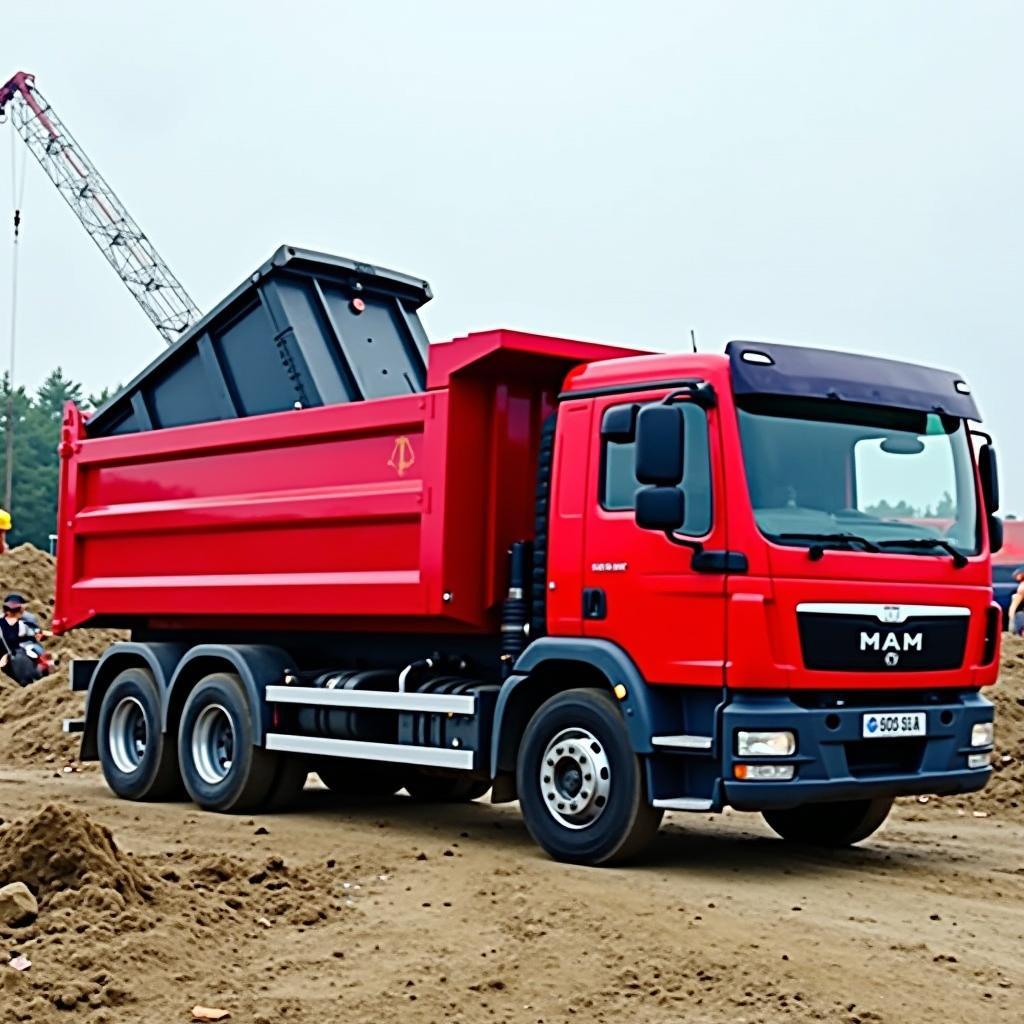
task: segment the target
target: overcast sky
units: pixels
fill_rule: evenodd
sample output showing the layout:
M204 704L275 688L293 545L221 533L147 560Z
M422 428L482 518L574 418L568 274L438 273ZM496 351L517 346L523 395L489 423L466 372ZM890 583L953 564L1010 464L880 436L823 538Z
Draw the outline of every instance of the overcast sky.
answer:
M950 367L966 374L1003 452L1004 508L1023 513L1024 273L1024 142L1024 4L990 2L708 3L330 3L106 3L7 4L0 30L0 77L26 69L202 307L212 306L283 242L321 249L424 276L436 292L423 317L434 341L500 325L667 351L685 347L692 326L702 347L718 351L729 338L765 338L863 351ZM129 379L162 348L161 340L37 166L30 162L24 211L18 378L33 386L56 363L91 389ZM0 362L6 363L10 263L9 227L0 238ZM0 128L0 202L10 206L10 126Z

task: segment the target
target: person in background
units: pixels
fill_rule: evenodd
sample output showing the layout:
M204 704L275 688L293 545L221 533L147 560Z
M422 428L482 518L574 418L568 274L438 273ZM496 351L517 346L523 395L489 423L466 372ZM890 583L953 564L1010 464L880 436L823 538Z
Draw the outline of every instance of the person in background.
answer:
M8 551L7 539L7 534L12 528L12 521L10 513L0 507L0 555Z
M21 647L24 641L22 620L26 602L22 594L12 593L3 598L2 614L0 618L0 670L23 687L39 679L38 669L35 660Z
M57 663L56 657L47 652L43 646L43 640L53 636L52 632L44 629L31 611L24 611L21 618L20 649L32 659L35 672L35 680L49 675L56 667Z
M1017 589L1010 602L1008 614L1008 629L1011 634L1019 636L1024 635L1024 566L1020 566L1013 574L1013 578L1018 584Z

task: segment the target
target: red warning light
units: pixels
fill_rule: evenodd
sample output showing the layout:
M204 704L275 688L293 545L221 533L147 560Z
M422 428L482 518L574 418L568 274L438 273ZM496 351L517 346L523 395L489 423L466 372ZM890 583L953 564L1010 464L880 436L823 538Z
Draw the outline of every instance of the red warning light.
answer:
M355 314L360 314L365 310L366 306L365 302L362 298L354 297L350 302L350 307Z

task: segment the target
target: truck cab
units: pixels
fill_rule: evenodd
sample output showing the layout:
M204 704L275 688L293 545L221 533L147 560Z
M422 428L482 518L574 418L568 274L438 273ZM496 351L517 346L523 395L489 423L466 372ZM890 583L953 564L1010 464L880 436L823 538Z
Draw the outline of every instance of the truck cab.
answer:
M645 357L590 364L571 374L559 405L551 491L547 610L549 636L602 641L627 656L645 685L638 695L624 685L626 713L650 723L647 785L653 802L662 808L716 810L724 806L767 811L770 822L792 832L794 818L819 816L821 801L856 803L872 816L897 793L957 792L981 788L990 774L991 706L977 691L995 680L1000 626L988 579L989 535L998 532L991 449L983 445L976 468L969 422L979 418L966 383L953 375L880 360L778 345L732 342L725 356Z

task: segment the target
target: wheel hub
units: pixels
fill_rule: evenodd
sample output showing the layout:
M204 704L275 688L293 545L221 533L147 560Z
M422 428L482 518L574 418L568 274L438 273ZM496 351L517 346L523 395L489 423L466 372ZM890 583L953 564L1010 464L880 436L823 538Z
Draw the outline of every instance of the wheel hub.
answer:
M206 784L216 785L223 781L231 770L235 740L234 728L230 717L222 704L207 705L199 714L193 729L191 746L193 762L197 772Z
M581 728L571 728L560 731L548 744L541 762L539 777L541 790L547 810L559 824L572 829L583 829L594 823L604 811L607 805L611 782L610 764L603 744L588 730Z
M145 755L148 739L148 731L144 709L138 699L132 696L126 696L119 701L111 716L108 731L110 754L117 770L127 775L133 774L139 767Z

